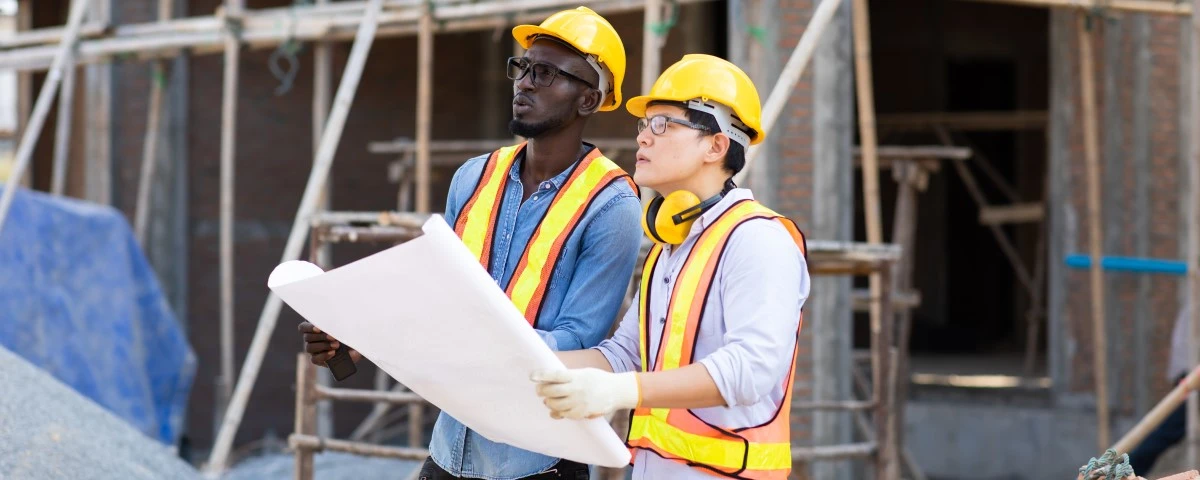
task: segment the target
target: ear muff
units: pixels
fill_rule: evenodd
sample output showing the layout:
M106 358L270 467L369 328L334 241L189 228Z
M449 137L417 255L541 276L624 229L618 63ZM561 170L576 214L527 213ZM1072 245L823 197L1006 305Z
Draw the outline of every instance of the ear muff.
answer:
M695 194L685 190L679 190L664 197L658 196L651 200L645 207L642 224L647 235L658 243L667 243L675 245L682 244L695 220L709 208L717 203L722 199L722 195L716 195L702 202Z

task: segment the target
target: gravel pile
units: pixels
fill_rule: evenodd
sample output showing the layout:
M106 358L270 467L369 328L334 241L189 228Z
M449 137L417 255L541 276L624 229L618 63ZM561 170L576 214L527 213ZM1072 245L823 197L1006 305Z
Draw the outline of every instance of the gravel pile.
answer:
M27 479L171 479L184 480L201 478L196 470L178 457L173 450L139 432L127 423L10 351L0 347L0 478Z

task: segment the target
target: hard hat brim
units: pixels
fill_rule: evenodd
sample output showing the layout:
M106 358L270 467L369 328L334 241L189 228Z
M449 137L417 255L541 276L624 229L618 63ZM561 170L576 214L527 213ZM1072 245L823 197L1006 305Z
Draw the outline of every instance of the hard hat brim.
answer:
M545 35L557 38L578 49L573 43L554 32L536 25L519 25L513 28L512 33L514 38L522 48L528 49L532 43L532 40L539 35Z

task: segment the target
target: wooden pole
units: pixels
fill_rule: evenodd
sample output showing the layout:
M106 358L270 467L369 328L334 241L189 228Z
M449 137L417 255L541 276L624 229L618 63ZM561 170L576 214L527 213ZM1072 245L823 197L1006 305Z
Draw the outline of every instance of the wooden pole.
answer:
M812 57L819 39L825 28L830 22L842 0L822 0L813 15L801 38L771 91L763 107L762 120L762 129L768 133L772 130L789 98L793 89L803 75L807 65ZM742 183L748 174L758 153L760 144L750 148L746 155L746 165L735 177L735 182ZM859 17L855 14L855 30L857 33ZM858 34L855 33L856 52L858 47ZM855 0L854 9L858 8L859 2L864 0Z
M1187 210L1188 260L1188 300L1191 316L1191 334L1188 339L1189 364L1194 367L1200 364L1200 275L1200 211L1200 89L1200 26L1200 15L1191 17L1190 62L1189 96L1190 108L1190 136L1188 158L1190 204ZM1188 459L1189 465L1195 465L1200 459L1200 446L1197 442L1200 434L1200 399L1194 388L1189 391L1187 409L1187 431ZM1193 11L1200 11L1200 0L1193 0Z
M157 163L157 151L160 126L163 112L163 97L167 82L165 62L160 60L151 64L151 87L143 152L135 214L135 235L139 244L145 247L148 224L152 183ZM173 0L158 0L158 20L162 23L172 18Z
M433 13L431 4L427 3L419 24L418 47L417 119L416 141L418 145L416 159L416 211L420 213L429 213L431 199L430 170L431 157L430 146L433 92L432 88L433 76Z
M33 74L29 72L18 72L17 77L17 96L16 100L17 106L17 115L13 138L20 138L28 127L31 115L33 100ZM32 29L33 21L32 8L33 0L19 0L16 22L16 36L27 35L27 31ZM28 186L29 182L22 185Z
M881 314L872 318L871 329L878 346L872 353L873 366L872 370L873 382L874 421L876 434L877 451L874 460L875 478L881 480L898 480L898 472L896 468L893 408L895 379L893 368L893 332L894 326L891 303L881 300L890 297L892 261L880 262L880 267L872 273L871 279L885 279L889 281L878 281L880 295L873 297L872 308Z
M65 39L59 46L53 65L47 75L28 123L23 130L22 137L15 155L14 165L0 199L0 231L1 233L9 209L24 172L31 160L34 147L39 136L60 83L64 69L73 64L72 55L74 54L78 31L86 8L87 0L74 0L71 4Z
M891 282L893 292L907 292L911 289L915 259L918 212L919 189L923 189L927 182L928 173L918 162L899 163L894 166L893 174L898 186L891 243L901 245L903 254L893 272L892 278L883 278L885 282ZM904 435L904 414L910 376L908 372L908 345L911 334L911 308L901 308L894 317L897 323L896 334L897 356L892 368L892 376L897 380L890 385L894 400L890 414L894 417L892 432L896 440L895 445L903 445ZM887 303L894 309L896 303L889 301ZM889 300L894 295L887 295Z
M859 131L862 165L864 208L868 243L879 244L883 242L879 197L877 142L875 133L873 92L870 47L869 16L867 0L853 0L852 9L855 52L855 75L857 94ZM876 419L877 425L883 425L877 436L880 446L880 450L876 459L876 474L878 478L891 479L894 473L891 469L891 450L885 447L889 438L886 389L891 387L879 379L875 397L883 406L877 414L884 417ZM891 311L890 302L881 301L888 286L880 273L874 271L869 278L871 299L870 317L873 328L891 329L892 319L884 317L884 310ZM883 337L889 340L873 358L878 378L887 379L887 358L890 352L890 332L884 332Z
M114 128L113 104L115 75L111 64L87 65L84 71L85 108L87 117L85 122L84 141L84 189L82 198L89 201L110 206L114 201L113 188L113 150ZM94 0L89 3L89 10L84 18L90 23L100 24L108 28L112 21L113 0ZM82 56L82 41L74 54L77 60Z
M1156 405L1128 432L1109 448L1113 449L1119 453L1127 453L1138 446L1147 435L1161 424L1163 420L1187 400L1189 393L1194 392L1200 387L1200 367L1195 367L1184 380L1177 385Z
M235 367L234 348L234 272L233 257L235 164L237 105L240 52L240 44L236 32L227 30L225 41L225 56L223 82L222 123L220 153L220 233L219 238L220 264L220 318L221 346L219 392L219 402L216 411L221 417L232 394ZM233 22L240 21L243 10L242 0L226 0L224 15Z
M1102 245L1098 141L1094 77L1092 36L1088 30L1088 16L1086 12L1079 12L1077 26L1079 46L1084 148L1087 179L1087 194L1090 255L1094 259L1102 258ZM1090 269L1091 303L1093 326L1093 354L1097 409L1098 447L1101 452L1109 443L1109 410L1107 388L1107 346L1103 290L1103 271L1099 261L1093 261Z
M661 72L661 55L662 39L657 31L662 22L662 0L645 0L643 35L642 67L641 90L642 94L647 94Z
M309 218L316 208L330 168L373 41L383 0L370 0L349 56L326 127L323 131L316 162L311 172L302 198L280 263L298 258L308 229ZM219 472L225 468L236 431L239 426L281 308L282 300L274 294L268 296L234 393L219 430L212 455L205 469L209 472Z
M1177 15L1182 16L1187 16L1191 14L1192 6L1185 3L1159 0L959 0L981 3L990 3L1038 7L1092 9L1101 8L1113 11L1134 12Z
M66 175L68 166L75 84L77 70L74 65L69 65L64 69L62 83L59 96L58 107L58 113L53 166L51 192L54 196L64 196Z
M298 353L297 358L297 371L294 434L311 435L315 433L316 412L314 403L315 397L316 368L310 362L306 353ZM295 480L312 480L314 473L313 450L305 448L295 448Z
M317 153L321 136L328 118L332 93L332 42L324 40L317 43L314 50L314 69L313 116L313 136L312 140L313 164L317 162ZM334 421L332 403L326 399L317 404L317 434L325 436L333 435ZM320 243L311 255L315 256L315 263L325 269L332 267L331 245L325 242ZM332 201L332 175L326 179L318 207L318 211L329 211ZM317 369L317 385L328 386L334 381L329 369ZM327 5L330 0L317 0L317 5Z

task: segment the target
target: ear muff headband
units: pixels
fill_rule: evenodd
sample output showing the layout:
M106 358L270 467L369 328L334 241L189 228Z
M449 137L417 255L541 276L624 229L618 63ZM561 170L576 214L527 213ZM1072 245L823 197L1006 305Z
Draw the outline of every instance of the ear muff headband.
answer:
M716 195L698 204L677 213L671 216L672 220L677 226L685 222L690 222L704 213L708 209L720 201L723 197L720 195Z

